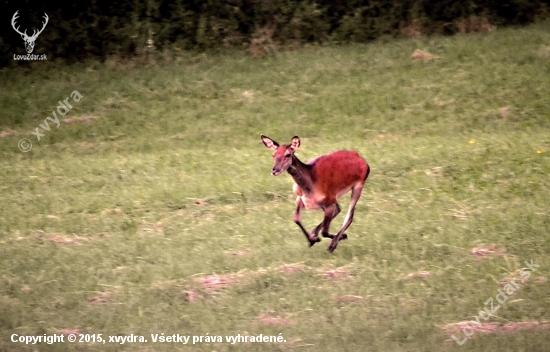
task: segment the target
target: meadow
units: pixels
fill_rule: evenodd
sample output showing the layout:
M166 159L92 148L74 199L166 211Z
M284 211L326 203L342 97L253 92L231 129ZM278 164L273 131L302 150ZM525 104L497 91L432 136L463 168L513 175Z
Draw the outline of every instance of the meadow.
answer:
M138 63L113 59L103 63L92 61L68 66L56 61L34 63L29 68L0 70L0 351L118 350L141 351L546 351L550 350L550 211L550 21L525 27L500 29L489 32L445 37L381 40L370 44L311 46L254 59L246 52L188 53L166 54ZM326 239L310 248L292 219L295 203L290 175L271 176L272 154L259 140L262 133L283 144L300 135L302 145L296 154L302 161L339 149L357 150L372 167L346 240L330 255ZM13 336L64 334L65 340L70 333L101 335L106 341L28 345L12 341ZM475 325L476 317L513 279L519 285L492 315ZM151 335L216 336L213 342L153 342ZM73 108L47 131L44 121L67 96ZM226 343L226 336L282 336L285 342ZM303 221L310 230L323 218L321 212L305 211ZM333 233L341 226L349 200L349 194L340 199L343 212L331 223ZM108 336L144 336L149 342L108 342ZM24 137L33 143L30 152L20 152L17 142ZM434 55L423 60L411 58L416 48ZM75 90L83 96L77 103L70 98ZM526 270L526 261L539 266ZM44 135L37 141L36 128Z

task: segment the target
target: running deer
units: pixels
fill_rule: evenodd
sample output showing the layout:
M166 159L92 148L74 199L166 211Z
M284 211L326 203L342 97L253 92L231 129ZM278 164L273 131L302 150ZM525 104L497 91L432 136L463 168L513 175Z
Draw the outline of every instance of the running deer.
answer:
M333 239L327 251L332 252L336 249L339 241L347 238L345 232L352 222L355 207L361 195L362 190L370 171L369 164L354 151L341 150L312 159L306 165L295 156L295 151L300 147L300 140L298 136L293 137L289 145L281 145L266 136L260 135L265 146L273 151L274 166L271 172L272 176L277 176L286 171L294 178L293 192L297 195L294 221L300 228L309 242L310 247L320 241L319 232L325 237ZM342 227L336 235L328 233L331 221L341 212L337 199L352 190L350 205ZM301 223L301 212L304 207L308 209L324 211L324 220L309 233Z

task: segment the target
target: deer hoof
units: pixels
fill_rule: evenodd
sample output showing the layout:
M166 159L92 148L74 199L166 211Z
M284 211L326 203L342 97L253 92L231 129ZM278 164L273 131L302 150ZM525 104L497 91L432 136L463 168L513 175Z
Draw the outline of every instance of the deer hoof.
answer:
M311 247L316 243L321 241L322 240L318 237L315 237L313 240L309 239L309 247Z
M323 237L332 239L337 235L328 234L323 234ZM348 238L347 234L343 234L340 239L341 240L339 241L344 240Z

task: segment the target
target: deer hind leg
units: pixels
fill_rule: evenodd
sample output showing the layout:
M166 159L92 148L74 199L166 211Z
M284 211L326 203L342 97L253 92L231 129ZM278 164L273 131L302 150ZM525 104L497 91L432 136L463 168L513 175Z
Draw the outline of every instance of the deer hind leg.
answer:
M340 240L343 239L344 233L351 224L353 220L354 210L357 203L360 197L363 188L363 184L358 184L352 188L351 199L347 215L346 216L342 227L338 234L334 236L331 243L328 248L328 251L332 253L336 248Z
M334 203L329 206L324 208L324 218L322 222L314 229L312 233L316 235L321 232L323 237L333 239L335 235L329 233L329 229L331 222L341 211L340 207L338 203ZM346 239L348 235L344 234L341 239Z
M319 233L322 229L322 233L323 237L329 237L328 234L328 229L332 220L340 211L340 208L337 203L335 207L332 203L331 205L330 205L326 207L322 207L322 209L324 213L324 218L322 222L318 225L316 226L312 232L313 235L318 236ZM330 237L331 238L334 236Z
M301 198L299 196L297 199L297 205L296 210L294 214L294 221L300 228L306 237L309 242L310 247L314 245L316 243L321 241L316 233L311 235L309 234L303 225L301 221L301 210L305 207L303 202Z

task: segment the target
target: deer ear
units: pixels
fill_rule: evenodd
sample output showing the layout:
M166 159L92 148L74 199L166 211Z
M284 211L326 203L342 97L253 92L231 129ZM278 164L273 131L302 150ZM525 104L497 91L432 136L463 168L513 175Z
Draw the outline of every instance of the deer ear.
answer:
M265 136L262 133L261 137L262 141L267 148L274 150L276 150L279 145L278 143L270 139L269 137Z
M298 136L294 136L291 141L291 146L290 144L291 149L295 151L295 150L299 148L300 144L300 140Z

